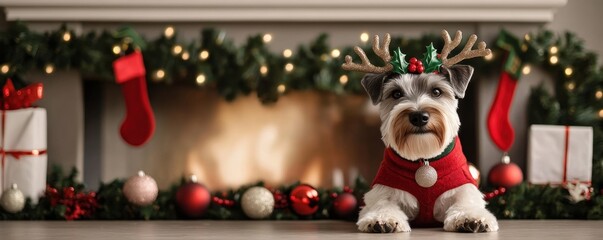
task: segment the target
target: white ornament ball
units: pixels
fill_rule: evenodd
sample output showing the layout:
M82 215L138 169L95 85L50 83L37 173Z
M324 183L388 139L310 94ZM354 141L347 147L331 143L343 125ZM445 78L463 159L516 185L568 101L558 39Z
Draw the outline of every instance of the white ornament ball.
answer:
M25 198L22 192L18 189L16 184L13 184L10 189L7 190L3 192L1 197L0 198L0 204L5 211L11 213L15 213L19 212L24 209L25 203Z
M420 187L428 188L432 186L436 183L438 177L437 172L436 170L427 163L426 164L420 167L415 173L415 180Z
M156 181L152 177L145 175L144 171L139 171L138 175L130 177L125 183L123 187L123 193L130 203L140 206L144 206L152 204L158 196L158 189Z
M241 205L242 209L246 215L250 218L255 219L261 219L270 216L274 209L275 203L273 195L269 190L263 187L256 186L249 189L244 193L241 199Z

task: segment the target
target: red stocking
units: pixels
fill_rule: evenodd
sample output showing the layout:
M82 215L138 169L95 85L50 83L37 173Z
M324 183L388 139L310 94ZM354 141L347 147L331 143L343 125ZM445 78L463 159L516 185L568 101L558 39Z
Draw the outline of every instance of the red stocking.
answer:
M155 122L153 112L148 98L145 75L145 71L142 54L138 51L122 57L116 60L113 65L116 82L122 86L122 90L125 100L127 110L125 119L122 124L120 129L120 133L123 139L129 144L135 146L140 146L150 139L153 134L155 127Z
M517 79L514 79L507 71L503 71L500 77L499 84L497 90L496 96L489 112L487 124L490 135L494 143L502 150L506 152L509 150L513 143L514 139L514 130L509 120L509 112L515 90Z

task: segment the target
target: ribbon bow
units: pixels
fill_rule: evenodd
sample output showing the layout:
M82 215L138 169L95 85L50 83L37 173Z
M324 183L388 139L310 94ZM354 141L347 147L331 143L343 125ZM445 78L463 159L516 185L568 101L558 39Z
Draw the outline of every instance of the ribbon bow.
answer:
M2 98L0 108L2 110L11 110L24 108L31 107L33 103L39 100L43 97L43 84L37 83L31 84L22 89L16 90L13 83L11 79L8 79L5 84L2 88Z

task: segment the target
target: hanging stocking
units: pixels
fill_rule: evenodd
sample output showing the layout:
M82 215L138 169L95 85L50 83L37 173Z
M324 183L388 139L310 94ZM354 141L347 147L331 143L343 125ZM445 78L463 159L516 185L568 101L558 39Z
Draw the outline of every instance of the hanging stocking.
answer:
M155 127L155 121L152 109L148 98L145 75L145 70L143 62L143 57L139 50L115 60L113 65L116 82L122 86L122 92L125 99L126 107L126 116L120 128L120 133L123 139L129 144L135 146L140 146L150 139L153 134Z

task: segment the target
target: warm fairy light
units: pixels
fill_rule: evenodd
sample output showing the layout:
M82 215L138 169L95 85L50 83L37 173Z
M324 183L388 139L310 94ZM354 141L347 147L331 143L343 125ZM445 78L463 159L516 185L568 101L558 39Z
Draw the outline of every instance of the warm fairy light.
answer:
M550 46L549 52L552 54L556 54L558 52L558 48L556 46L552 46L551 48Z
M487 61L491 61L492 60L494 56L493 55L495 54L491 53L485 56L484 57L485 60Z
M292 56L292 50L290 49L285 49L283 52L283 56L286 58L288 58Z
M325 62L329 60L329 56L326 54L322 54L321 56L321 60Z
M349 81L347 80L349 80L347 75L341 75L339 79L339 82L344 85Z
M551 64L555 64L558 63L558 57L556 56L551 56L549 60L549 61Z
M202 60L206 60L209 56L209 52L206 50L204 50L199 53L199 58Z
M596 99L600 100L601 99L603 98L603 91L599 90L597 91L596 91L595 95Z
M197 85L202 85L206 80L206 76L203 74L199 74L198 76L197 74L196 81Z
M165 28L164 32L164 36L168 38L172 38L175 32L175 31L174 27L170 26L169 26Z
M571 91L575 89L575 83L573 82L569 82L568 84L567 82L566 88Z
M278 93L282 94L283 93L286 91L286 86L283 84L279 84L277 88Z
M528 43L531 39L531 35L530 37L529 33L526 33L524 36L525 41L528 41Z
M186 60L185 61L189 59L190 57L190 56L189 52L185 51L181 56L182 60Z
M361 41L365 43L368 42L369 38L369 34L365 32L363 32L362 34L361 32L360 39Z
M54 71L54 66L51 64L47 64L45 67L45 73L48 74L52 74Z
M181 53L183 50L182 46L178 45L175 45L172 50L173 54L177 55Z
M603 109L599 110L598 114L600 118L603 118Z
M264 65L262 65L259 70L260 72L263 76L267 75L268 71L268 67Z
M568 68L565 68L564 72L566 76L571 76L573 73L573 69L570 67L566 67Z
M336 49L334 49L331 51L331 55L334 59L335 58L339 57L341 53L340 54L340 50Z
M525 52L528 50L528 45L524 43L523 45L522 43L521 49L524 53Z
M165 76L165 71L161 69L159 71L158 69L155 73L155 78L158 80L160 80L164 78Z
M531 72L531 68L530 65L525 65L522 69L522 73L525 75L527 75Z
M8 73L10 69L9 65L5 64L4 64L0 67L0 71L4 74Z
M287 63L285 66L285 70L288 72L289 72L293 71L294 67L295 66L291 63Z
M71 40L71 34L69 32L65 32L62 37L63 41L68 42Z
M113 53L117 55L121 53L122 50L120 46L118 45L114 45L112 49Z
M265 43L270 43L272 40L272 35L268 33L264 34L262 38Z

